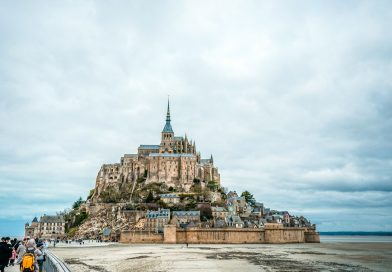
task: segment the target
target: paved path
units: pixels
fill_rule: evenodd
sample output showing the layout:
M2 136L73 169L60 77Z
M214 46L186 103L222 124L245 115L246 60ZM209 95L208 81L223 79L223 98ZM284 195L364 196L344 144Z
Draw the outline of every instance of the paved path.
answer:
M19 267L19 265L14 265L16 266L7 267L5 268L5 272L20 272Z
M15 265L13 266L7 267L5 268L5 272L18 272L19 270L19 265Z

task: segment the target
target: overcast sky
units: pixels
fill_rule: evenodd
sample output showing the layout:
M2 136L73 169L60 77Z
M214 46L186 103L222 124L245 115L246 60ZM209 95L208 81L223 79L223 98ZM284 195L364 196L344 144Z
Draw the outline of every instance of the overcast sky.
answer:
M136 153L139 144L158 144L164 124L167 98L170 94L173 129L177 136L186 134L194 140L203 158L213 154L215 163L220 169L222 186L238 191L249 190L266 206L308 217L322 231L349 230L392 231L392 56L392 3L388 1L110 1L0 1L0 234L23 235L23 223L45 213L50 214L69 208L80 195L85 198L94 186L97 173L103 163L116 163L124 153Z

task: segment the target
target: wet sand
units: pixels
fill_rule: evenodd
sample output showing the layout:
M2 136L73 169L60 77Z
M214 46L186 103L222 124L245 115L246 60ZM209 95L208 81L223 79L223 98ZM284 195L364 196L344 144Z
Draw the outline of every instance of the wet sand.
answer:
M119 244L115 244L99 247L81 246L52 248L51 251L66 261L73 272L94 271L183 271L272 271L392 271L392 243L323 243L319 244L258 245L189 245L188 249L185 245Z

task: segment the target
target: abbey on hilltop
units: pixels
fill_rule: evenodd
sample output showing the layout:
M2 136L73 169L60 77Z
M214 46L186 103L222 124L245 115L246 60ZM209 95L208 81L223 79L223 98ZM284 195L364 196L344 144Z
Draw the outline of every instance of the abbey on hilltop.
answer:
M169 188L171 187L178 191L189 192L194 182L200 182L202 188L206 186L209 182L213 182L220 187L220 176L218 170L214 165L212 156L208 159L201 159L201 154L197 151L195 142L188 140L187 136L175 136L171 125L170 106L168 100L166 122L161 133L161 143L158 145L149 145L145 144L138 146L138 154L125 154L121 159L121 163L111 164L104 164L101 168L97 177L95 190L91 198L92 202L99 201L99 196L107 187L115 184L119 185L134 184L138 181L142 181L146 184L153 183L165 183Z
M64 230L68 238L79 239L100 239L133 243L209 243L229 244L236 243L291 243L320 242L319 235L316 231L316 226L302 216L295 216L284 210L276 210L264 207L263 203L258 202L249 191L243 191L241 195L222 187L218 170L214 165L212 156L208 159L201 159L201 155L196 149L195 143L186 137L175 137L171 123L169 102L168 100L166 122L161 133L161 141L159 145L140 145L137 154L126 154L121 158L120 163L103 165L98 172L95 187L84 202L81 198L72 204L72 209L59 213L64 223L60 228L55 222L56 231L50 223L38 224L36 218L31 225L26 224L26 234L43 235L48 234L35 228L43 225L53 235L61 237L59 232Z

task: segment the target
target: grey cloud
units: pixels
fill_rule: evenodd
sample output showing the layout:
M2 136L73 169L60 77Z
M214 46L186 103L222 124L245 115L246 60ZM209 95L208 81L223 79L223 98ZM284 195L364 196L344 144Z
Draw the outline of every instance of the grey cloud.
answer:
M355 226L356 219L352 216L361 204L373 212L378 211L382 226L388 228L392 223L383 216L390 204L392 147L388 136L392 133L391 104L391 17L389 1L299 2L295 4L271 2L162 2L152 5L145 2L120 2L108 4L103 1L76 3L55 3L42 1L40 5L26 3L22 9L17 3L3 2L0 9L0 79L0 170L1 196L12 197L12 183L22 189L34 183L33 201L40 201L41 195L53 194L45 198L45 205L23 206L26 200L18 194L14 199L23 204L8 206L13 211L28 213L42 213L50 202L52 211L70 206L77 197L88 194L101 163L117 162L122 154L136 152L138 144L158 143L163 123L167 94L171 94L173 127L177 134L187 133L196 143L203 156L207 157L212 153L221 171L223 185L239 191L249 189L268 206L304 212L313 217L326 229L335 229L343 226L334 211L345 209L346 226Z

